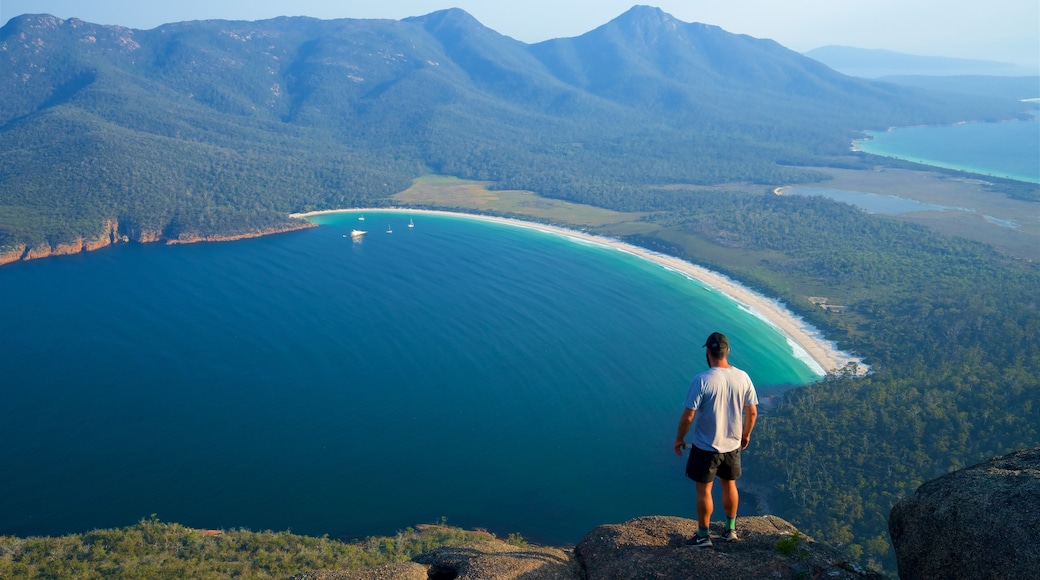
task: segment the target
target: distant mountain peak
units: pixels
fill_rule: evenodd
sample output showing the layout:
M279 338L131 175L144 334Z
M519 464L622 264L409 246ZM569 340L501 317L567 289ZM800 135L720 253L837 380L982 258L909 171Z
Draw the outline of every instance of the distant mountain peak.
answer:
M6 33L11 33L16 30L36 28L58 28L65 24L64 20L49 14L23 14L12 18L0 29Z
M465 10L458 8L448 8L430 13L423 16L416 16L403 19L404 22L414 22L422 24L428 30L448 28L464 30L486 29L486 27Z
M661 9L657 7L646 5L636 5L631 8L614 19L616 20L631 19L655 19L659 21L672 20L676 19Z
M678 19L659 8L645 5L638 5L588 34L609 34L628 43L647 48L658 46L667 46L674 42L684 43L689 41L691 36L718 33L728 34L719 27L698 23L688 23Z
M648 31L675 30L687 24L677 19L659 8L645 5L636 5L607 24L608 26L612 25L636 33L644 33Z

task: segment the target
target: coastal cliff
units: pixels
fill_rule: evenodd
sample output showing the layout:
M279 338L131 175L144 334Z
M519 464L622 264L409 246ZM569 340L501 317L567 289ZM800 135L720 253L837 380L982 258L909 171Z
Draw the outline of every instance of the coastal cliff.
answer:
M18 244L13 246L2 248L0 248L0 265L2 265L18 261L22 259L26 252L26 246L23 244Z
M203 235L195 233L182 233L173 238L162 238L156 241L164 241L167 245L196 243L203 242L220 242L233 241L295 231L317 227L315 223L298 220L297 222L274 227L253 230L246 232L226 234Z
M44 241L32 246L20 244L0 249L0 265L57 256L69 255L96 250L120 243L147 243L184 244L203 242L216 242L240 240L316 227L314 223L296 219L275 226L225 234L203 234L192 232L183 232L170 237L158 230L139 229L124 231L116 219L105 220L101 233L93 237L79 237L67 242L52 243Z

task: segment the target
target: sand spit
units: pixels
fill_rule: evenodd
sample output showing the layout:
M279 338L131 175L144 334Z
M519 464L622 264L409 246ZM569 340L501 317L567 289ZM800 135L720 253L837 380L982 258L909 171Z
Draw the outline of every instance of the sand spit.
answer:
M429 214L476 219L532 229L616 249L650 261L700 282L740 304L752 314L769 323L785 336L792 347L795 356L805 361L819 374L845 368L850 363L857 364L857 374L864 374L868 369L859 358L838 350L834 342L825 340L817 329L790 311L779 301L760 294L723 275L680 259L606 237L593 235L571 229L515 219L484 215L436 210L424 210L400 208L358 208L291 214L292 218L305 218L324 214L345 213L382 212L406 213L414 215Z

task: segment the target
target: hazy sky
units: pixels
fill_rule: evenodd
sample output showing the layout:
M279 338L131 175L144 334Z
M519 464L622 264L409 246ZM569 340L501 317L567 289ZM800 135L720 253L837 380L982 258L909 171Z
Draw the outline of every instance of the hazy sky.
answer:
M829 44L886 49L920 55L972 58L1035 65L1040 59L1040 3L1036 0L788 0L646 0L683 21L718 25L730 32L771 39L800 52ZM577 36L613 19L638 2L634 0L177 0L0 0L0 22L24 13L49 13L64 18L75 17L95 23L114 24L147 30L168 22L204 19L259 20L284 15L303 15L321 18L404 18L451 7L463 8L488 27L529 44L551 38Z

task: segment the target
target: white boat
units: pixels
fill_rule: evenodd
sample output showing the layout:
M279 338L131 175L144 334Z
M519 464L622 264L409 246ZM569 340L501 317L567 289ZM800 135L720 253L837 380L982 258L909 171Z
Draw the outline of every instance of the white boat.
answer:
M359 238L367 234L367 231L357 230L358 229L353 229L351 233L351 237L355 239Z
M388 224L388 227L386 231L388 234L392 233L392 230Z
M358 217L359 222L360 221L365 221L365 217L362 215Z
M414 224L411 218L409 221L408 228L414 228Z

